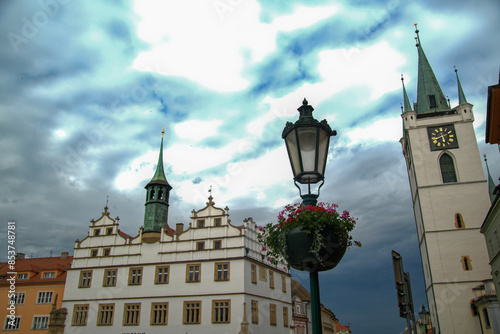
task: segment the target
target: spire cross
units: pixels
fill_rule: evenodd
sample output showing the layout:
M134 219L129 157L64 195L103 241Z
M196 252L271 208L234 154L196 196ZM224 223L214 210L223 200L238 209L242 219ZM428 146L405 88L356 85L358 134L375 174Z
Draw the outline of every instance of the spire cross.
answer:
M164 132L165 127L162 127L162 132L161 130L162 136L162 140L165 132L165 130Z

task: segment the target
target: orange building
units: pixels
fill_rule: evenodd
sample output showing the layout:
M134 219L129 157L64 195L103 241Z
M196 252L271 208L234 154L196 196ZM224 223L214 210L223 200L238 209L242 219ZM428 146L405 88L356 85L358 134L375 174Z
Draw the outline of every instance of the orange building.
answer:
M15 262L15 270L10 270L8 263L0 263L0 305L4 305L0 311L3 320L1 331L6 332L14 331L20 333L26 333L35 332L39 334L48 333L48 324L53 302L57 299L56 307L61 309L67 271L70 267L73 257L69 256L67 252L63 252L60 257L51 257L26 259L22 253L18 253L18 257ZM9 272L15 272L14 276ZM11 280L15 277L15 281Z

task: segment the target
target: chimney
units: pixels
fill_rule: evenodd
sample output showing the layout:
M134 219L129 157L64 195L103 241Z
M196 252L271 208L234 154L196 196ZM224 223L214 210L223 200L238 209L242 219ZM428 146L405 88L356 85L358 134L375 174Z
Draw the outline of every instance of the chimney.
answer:
M176 232L175 232L177 236L178 236L183 233L183 223L177 223L176 226Z
M16 260L23 259L25 259L25 253L17 253L15 257Z
M69 253L67 252L62 252L61 255L61 259L66 259L68 257Z

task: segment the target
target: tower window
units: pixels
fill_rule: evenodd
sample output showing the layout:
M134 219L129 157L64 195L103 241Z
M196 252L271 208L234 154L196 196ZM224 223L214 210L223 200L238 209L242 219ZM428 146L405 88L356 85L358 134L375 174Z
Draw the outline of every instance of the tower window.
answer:
M457 229L464 229L465 227L465 223L464 223L462 215L460 213L456 213L455 216L455 225Z
M429 106L432 110L433 109L437 108L436 98L435 95L430 95L428 96L429 102Z
M464 272L465 271L470 271L472 270L472 266L470 257L468 256L462 256L461 260Z
M454 164L453 159L449 154L444 153L441 157L439 161L440 165L443 182L444 183L448 183L457 182L457 181Z
M155 191L153 188L150 193L150 200L154 200L155 196Z
M160 190L158 194L158 199L161 200L163 199L163 190Z

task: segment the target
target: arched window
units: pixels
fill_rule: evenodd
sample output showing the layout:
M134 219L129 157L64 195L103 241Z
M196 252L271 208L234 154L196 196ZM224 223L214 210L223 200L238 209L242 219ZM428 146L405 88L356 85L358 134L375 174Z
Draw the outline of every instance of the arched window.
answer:
M457 181L454 164L453 159L449 154L444 153L440 158L439 160L441 171L443 182L444 183L446 183L457 182Z
M154 200L155 196L155 190L153 189L151 189L150 194L150 200Z
M163 199L163 190L160 190L158 194L158 199L161 200Z
M463 229L465 228L465 224L462 215L460 213L456 213L455 216L455 225L457 229Z

